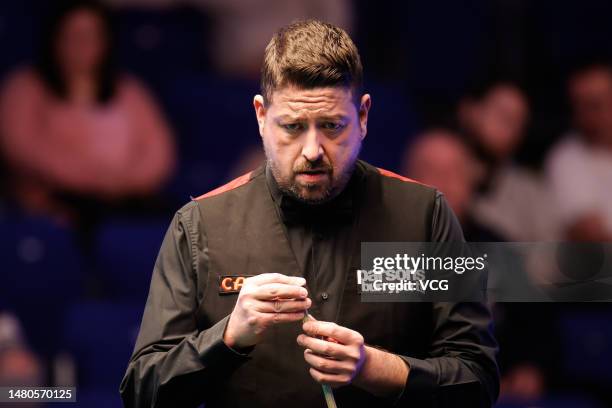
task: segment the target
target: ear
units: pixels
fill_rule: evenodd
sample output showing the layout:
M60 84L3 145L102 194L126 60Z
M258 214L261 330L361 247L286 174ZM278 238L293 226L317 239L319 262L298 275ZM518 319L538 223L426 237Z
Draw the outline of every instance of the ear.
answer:
M253 98L253 104L258 124L260 136L264 137L263 136L263 131L265 123L266 111L264 103L264 99L263 96L258 94Z
M371 96L368 94L364 94L361 98L360 102L359 113L358 111L360 124L361 134L361 139L364 139L367 134L367 126L368 116L371 105Z

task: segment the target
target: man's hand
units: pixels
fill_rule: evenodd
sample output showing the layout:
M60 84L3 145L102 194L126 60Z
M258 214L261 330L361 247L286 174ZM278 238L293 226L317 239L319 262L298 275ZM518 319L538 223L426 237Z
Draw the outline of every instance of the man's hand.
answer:
M311 320L303 324L304 334L299 335L297 339L298 344L305 348L304 355L306 361L311 367L309 371L311 375L317 382L337 386L348 385L358 375L365 361L365 350L363 336L357 332L334 323Z
M244 348L257 344L268 327L275 324L298 321L304 317L306 311L311 305L311 301L307 296L307 290L303 287L306 282L304 278L294 277L273 273L259 275L246 279L241 289L235 306L232 312L225 331L223 339L228 346L234 348Z
M398 397L404 389L410 369L405 362L397 355L365 345L363 337L360 333L334 323L313 320L303 323L303 329L306 334L298 335L297 343L306 348L304 354L306 362L311 366L310 371L311 376L319 383L325 383L336 387L351 383L375 395L392 398Z

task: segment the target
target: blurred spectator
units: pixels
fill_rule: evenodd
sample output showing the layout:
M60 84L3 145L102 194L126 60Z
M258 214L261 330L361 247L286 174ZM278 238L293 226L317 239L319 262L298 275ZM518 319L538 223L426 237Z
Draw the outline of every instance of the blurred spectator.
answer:
M18 70L8 78L0 94L0 146L9 168L11 192L19 203L30 210L70 218L75 217L84 206L101 207L151 195L159 189L172 171L174 159L174 149L169 129L153 99L142 85L134 79L118 73L114 68L111 22L107 10L94 1L73 1L62 1L49 21L39 62L35 67Z
M469 150L460 139L458 135L449 130L441 129L433 129L418 136L415 143L407 148L404 159L403 173L421 182L435 187L445 194L449 204L457 216L462 226L466 240L476 242L500 241L500 237L474 221L469 212L471 202L480 177L478 164Z
M44 385L43 370L41 363L34 353L29 350L24 341L21 327L16 317L8 313L0 312L0 386L40 386ZM23 405L18 403L16 406L32 407L39 405L33 404Z
M544 376L539 367L531 363L523 363L516 366L502 377L500 393L501 398L517 401L535 401L539 399L543 396L545 388L545 383Z
M498 303L494 305L495 328L499 341L500 351L498 359L502 376L500 394L500 400L513 401L519 403L533 402L550 392L562 391L565 386L562 369L561 334L557 325L557 317L562 306L551 303L512 303Z
M568 84L569 97L573 113L574 130L567 134L549 154L547 166L548 174L555 194L556 202L561 214L562 226L567 238L576 240L595 241L612 241L612 142L612 66L604 64L595 64L578 69L569 79Z
M146 0L105 0L110 4L119 6L154 7L189 5L198 7L212 18L212 59L217 71L224 76L253 79L258 78L261 64L262 52L273 33L279 28L297 19L314 18L329 22L351 32L353 24L353 15L352 2L348 0L257 0Z
M493 81L482 84L472 90L460 101L458 116L460 128L465 132L480 158L492 167L510 160L514 152L522 140L528 117L528 107L526 98L522 91L515 85L511 83Z
M480 184L479 193L474 202L473 212L475 219L502 235L508 240L519 241L555 240L558 236L557 218L554 213L551 194L547 191L546 184L534 173L518 166L513 161L513 157L524 137L529 111L528 103L526 97L520 88L510 82L489 82L463 98L458 107L458 120L459 126L468 143L485 169L484 176Z

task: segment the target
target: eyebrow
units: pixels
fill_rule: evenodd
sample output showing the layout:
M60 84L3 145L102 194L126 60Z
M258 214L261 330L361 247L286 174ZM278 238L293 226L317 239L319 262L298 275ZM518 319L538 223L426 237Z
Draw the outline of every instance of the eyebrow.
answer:
M319 120L323 119L324 120L345 120L345 121L349 119L349 115L338 114L334 114L336 115L324 115L320 117L316 118ZM299 121L304 120L304 118L300 116L296 116L288 114L284 114L277 117L275 121Z

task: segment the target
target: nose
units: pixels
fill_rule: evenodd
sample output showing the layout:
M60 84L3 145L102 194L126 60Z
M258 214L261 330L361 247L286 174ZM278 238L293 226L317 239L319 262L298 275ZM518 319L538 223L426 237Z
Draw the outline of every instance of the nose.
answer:
M320 142L320 137L319 133L316 129L312 129L305 135L306 139L303 146L302 150L302 154L308 161L313 162L318 161L323 155L323 148Z

